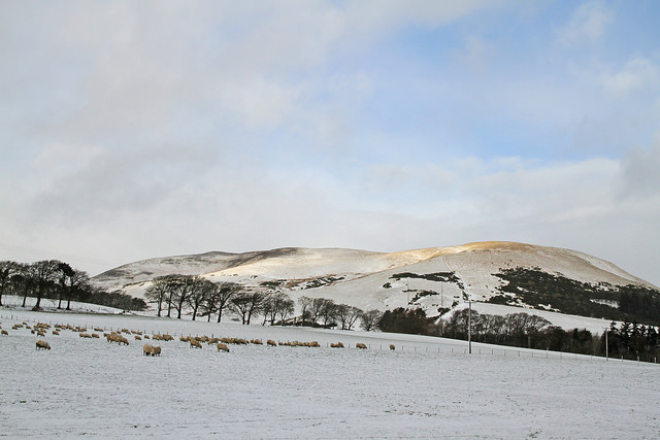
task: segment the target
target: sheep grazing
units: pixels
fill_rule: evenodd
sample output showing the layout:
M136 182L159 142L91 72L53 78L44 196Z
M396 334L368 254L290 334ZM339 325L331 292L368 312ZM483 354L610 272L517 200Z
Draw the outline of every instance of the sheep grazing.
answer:
M363 343L357 343L356 346L357 349L367 349L367 346Z
M101 337L96 333L92 333L91 336L92 338L96 338L97 339Z
M330 346L332 348L344 348L344 347L343 343L339 342L337 343L331 343Z
M128 340L124 337L117 334L111 334L106 337L106 338L108 342L116 342L120 345L122 344L129 345L129 344Z
M150 339L150 336L148 335L144 335L144 339Z
M144 344L143 349L143 351L144 355L149 356L160 356L161 352L161 347L159 346L153 346L148 344Z
M393 351L395 350L395 346L394 344L390 344L389 348L391 348L389 349Z
M79 337L84 338L91 338L93 337L89 334L85 333L79 333Z
M42 340L37 340L36 343L36 348L37 350L41 349L45 349L49 350L51 349L50 345L46 342Z
M267 340L267 345L270 346L277 346L277 343L273 340L269 340L271 339Z
M259 339L253 339L249 342L251 342L251 344L258 345L263 345L263 342Z
M60 334L57 330L53 330L52 333L52 335L60 335Z
M4 335L8 335L8 332L5 330L1 330L1 334Z
M189 337L182 336L178 339L182 342L190 342L191 338Z
M174 337L170 335L166 334L161 336L162 340L167 341L173 341L174 339Z
M139 336L138 335L134 336L135 340L141 340L143 339Z
M202 347L201 343L198 341L194 339L190 339L190 348L197 348L201 349Z
M217 342L217 350L220 351L229 352L229 349L227 345L223 343L219 342L218 344Z

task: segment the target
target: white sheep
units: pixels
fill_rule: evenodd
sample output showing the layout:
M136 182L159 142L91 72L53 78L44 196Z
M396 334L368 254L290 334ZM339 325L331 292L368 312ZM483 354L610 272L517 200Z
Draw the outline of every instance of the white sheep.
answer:
M37 340L36 343L36 348L37 350L41 349L45 349L49 350L51 349L50 345L46 342L42 340Z
M145 356L149 356L152 355L153 349L154 347L148 344L144 344L143 347L143 353Z

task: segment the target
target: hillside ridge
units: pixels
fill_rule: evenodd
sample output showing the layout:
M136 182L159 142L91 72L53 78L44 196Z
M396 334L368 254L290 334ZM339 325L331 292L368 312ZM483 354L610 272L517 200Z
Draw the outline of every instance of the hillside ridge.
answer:
M326 298L363 309L391 310L398 307L423 309L430 316L435 316L460 306L467 299L485 304L495 302L499 305L534 308L557 312L569 308L564 297L559 308L556 304L528 304L511 284L516 276L524 278L525 290L541 282L546 289L554 289L549 283L565 286L567 280L577 293L568 295L581 296L581 303L612 298L611 291L627 285L658 291L657 287L629 273L608 261L574 250L507 241L484 241L452 246L423 248L386 253L353 249L286 247L267 250L235 253L213 251L201 254L156 258L130 263L103 273L93 278L93 282L108 289L118 289L133 296L142 297L155 277L174 274L202 276L212 281L239 283L252 290L283 291L296 301L302 296L313 298ZM538 281L529 280L530 275L540 277ZM534 298L528 291L526 298Z

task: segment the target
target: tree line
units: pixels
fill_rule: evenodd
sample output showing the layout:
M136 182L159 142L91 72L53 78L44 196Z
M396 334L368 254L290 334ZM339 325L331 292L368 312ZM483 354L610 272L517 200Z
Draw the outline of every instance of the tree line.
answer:
M41 302L43 298L58 300L58 309L70 310L72 301L82 302L113 307L124 310L137 311L145 310L147 306L143 299L133 297L119 291L109 292L102 288L92 285L86 272L72 268L69 264L58 260L42 260L29 264L25 264L12 261L0 261L0 307L4 295L14 295L22 297L22 307L26 307L27 297L37 298L32 310L41 310Z
M493 275L503 280L500 294L492 296L488 301L495 304L515 305L517 300L534 307L548 305L565 313L622 321L628 319L653 325L660 325L660 291L639 285L612 285L604 282L593 284L570 279L560 274L549 274L537 267L531 268L518 267L509 269L503 269Z
M201 276L173 274L155 278L145 292L146 299L155 306L158 316L176 317L178 320L186 310L191 312L193 321L200 316L206 318L209 323L213 319L220 323L226 314L230 313L238 317L242 324L249 325L257 318L261 318L261 325L295 325L331 328L352 329L359 320L362 327L368 330L373 328L381 312L374 310L365 312L356 307L337 303L333 299L321 298L300 297L297 303L301 313L295 317L296 302L286 293L276 290L277 284L265 282L259 287L245 286L237 283L227 282L215 283Z
M660 352L660 335L657 327L625 321L618 327L612 322L608 330L599 335L583 329L566 330L560 327L551 325L550 321L537 315L525 313L514 313L503 316L486 314L481 314L473 310L465 309L456 312L447 320L439 320L435 318L427 318L423 310L398 308L392 311L387 311L382 314L376 325L381 331L435 336L456 339L467 340L469 332L472 341L493 344L603 356L607 355L619 358L655 362Z

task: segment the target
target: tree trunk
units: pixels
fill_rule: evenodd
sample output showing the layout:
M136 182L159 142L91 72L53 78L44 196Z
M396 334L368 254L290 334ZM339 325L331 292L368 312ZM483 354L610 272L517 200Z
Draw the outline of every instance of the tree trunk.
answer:
M22 303L22 307L25 308L26 306L26 300L28 295L29 289L30 288L26 285L24 292L23 300Z
M177 310L177 319L181 319L181 317L183 306L183 302L184 302L183 300L179 302Z
M218 311L218 318L217 323L221 323L223 309L221 306Z

